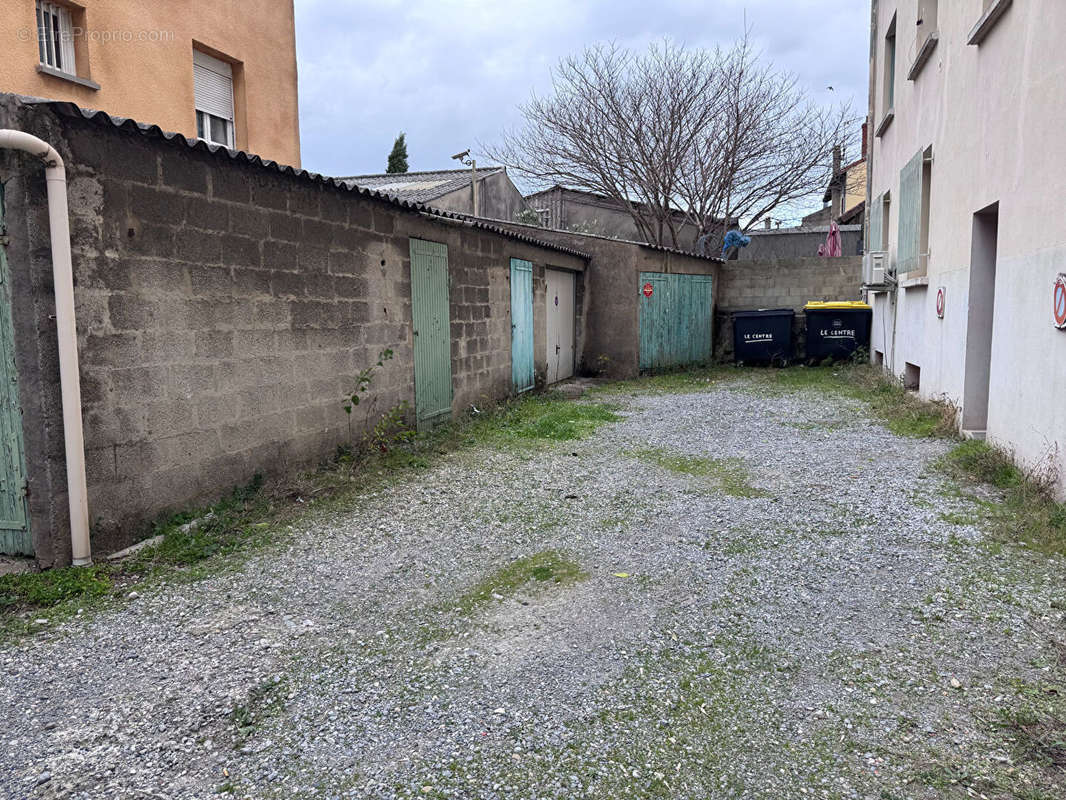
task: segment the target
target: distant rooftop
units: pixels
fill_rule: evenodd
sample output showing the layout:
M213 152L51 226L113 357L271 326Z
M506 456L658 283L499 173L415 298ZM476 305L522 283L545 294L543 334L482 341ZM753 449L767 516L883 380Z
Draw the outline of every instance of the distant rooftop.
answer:
M771 229L755 228L747 231L745 235L752 236L812 234L824 234L828 233L830 229L828 224L824 225L784 227ZM862 224L839 224L838 229L842 232L856 232L862 230Z
M419 202L428 202L470 185L472 169L457 169L400 173L389 173L340 177L335 179L349 185L373 189L401 199ZM476 174L479 181L491 175L504 171L503 167L477 168Z

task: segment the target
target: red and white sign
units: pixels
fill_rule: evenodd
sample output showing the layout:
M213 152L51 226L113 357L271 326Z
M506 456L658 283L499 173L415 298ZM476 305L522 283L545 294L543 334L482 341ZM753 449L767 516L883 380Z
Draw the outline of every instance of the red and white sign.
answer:
M1066 329L1066 272L1058 275L1053 291L1053 318L1055 326L1060 329Z
M945 287L939 287L936 298L936 313L938 318L943 319L944 317L946 301Z
M653 295L654 289L653 284L649 282L644 284L642 291L645 297L649 298Z

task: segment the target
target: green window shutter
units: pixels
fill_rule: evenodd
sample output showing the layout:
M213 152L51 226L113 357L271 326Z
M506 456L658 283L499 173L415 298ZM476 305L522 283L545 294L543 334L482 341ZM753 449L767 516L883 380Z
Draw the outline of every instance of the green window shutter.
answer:
M919 150L901 171L898 219L898 237L897 272L901 274L918 270L920 266L920 241L922 200L923 150Z
M877 251L881 250L883 242L884 211L884 199L885 195L882 194L876 198L870 211L870 220L868 244L867 251Z

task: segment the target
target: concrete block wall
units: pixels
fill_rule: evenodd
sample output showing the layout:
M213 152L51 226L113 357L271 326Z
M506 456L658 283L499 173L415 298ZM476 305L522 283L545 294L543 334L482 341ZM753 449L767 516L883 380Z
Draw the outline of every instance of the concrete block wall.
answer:
M159 513L215 499L259 472L278 474L318 463L396 404L414 404L409 239L415 237L447 244L449 257L454 411L489 404L511 395L509 258L531 260L542 277L545 264L583 271L584 258L500 233L433 216L312 180L101 123L9 103L0 105L0 126L25 129L51 142L67 160L91 523L94 548L98 554L126 545ZM43 170L27 156L6 156L0 165L7 193L15 320L36 557L45 566L70 561L51 271ZM367 404L346 416L342 399L354 389L354 376L388 347L395 355L375 376Z
M768 230L756 229L747 232L751 239L750 244L736 252L735 259L742 261L757 261L817 258L818 248L825 243L829 230L828 225L815 227L785 228ZM862 225L840 225L842 255L847 256L861 255L863 243Z
M805 337L804 304L813 301L844 301L861 299L862 256L847 256L836 258L800 258L753 261L727 261L722 264L715 329L716 356L721 360L732 360L733 340L732 312L765 308L791 308L797 313L793 330L797 353L801 353Z

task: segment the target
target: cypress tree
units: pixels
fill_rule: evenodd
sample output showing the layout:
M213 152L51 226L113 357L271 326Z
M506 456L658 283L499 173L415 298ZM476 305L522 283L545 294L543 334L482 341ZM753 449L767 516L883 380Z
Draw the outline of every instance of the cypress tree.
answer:
M401 132L395 140L392 150L388 157L386 173L406 173L408 170L408 161L405 137L405 133Z

